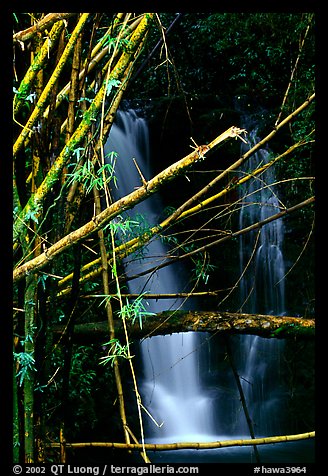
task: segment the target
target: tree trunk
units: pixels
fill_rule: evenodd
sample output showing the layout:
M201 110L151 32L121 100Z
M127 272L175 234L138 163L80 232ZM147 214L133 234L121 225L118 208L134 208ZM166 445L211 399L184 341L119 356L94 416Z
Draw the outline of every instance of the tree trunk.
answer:
M34 463L34 398L35 370L30 366L25 370L24 383L24 433L25 463ZM34 359L35 343L35 315L36 311L35 306L36 299L35 298L37 286L37 276L34 274L28 276L26 281L25 302L25 337L24 352Z
M233 334L252 334L267 338L299 338L306 339L314 337L315 327L315 320L311 319L295 317L235 313L214 311L166 311L145 319L142 328L137 324L127 326L130 338L139 339L150 336L192 331L209 332L226 335ZM75 325L74 338L81 343L102 341L107 337L108 329L108 322L104 321ZM117 337L123 336L123 329L121 321L115 320L115 332ZM53 330L55 339L64 331L64 326L55 326Z
M20 436L19 413L18 404L18 392L16 376L16 369L14 369L13 376L13 463L19 463L19 458L20 450L19 452Z

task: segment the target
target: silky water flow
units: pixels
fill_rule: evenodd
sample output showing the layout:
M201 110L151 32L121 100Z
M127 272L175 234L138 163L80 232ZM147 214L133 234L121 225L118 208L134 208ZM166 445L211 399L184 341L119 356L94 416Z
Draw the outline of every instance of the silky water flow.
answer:
M152 418L144 414L146 442L206 441L213 438L212 402L202 385L200 355L206 334L202 333L188 332L161 336L161 335L146 338L140 342L140 351L143 367L139 381L142 403L150 414ZM126 195L143 184L140 171L146 180L151 178L151 172L149 152L148 126L145 120L137 115L134 110L118 111L117 118L112 127L105 149L105 155L115 151L117 155L115 170L118 188L114 191L115 199ZM187 291L188 277L180 263L175 263L148 274L128 281L129 293L137 293L172 294ZM169 249L162 239L156 238L150 241L140 255L126 258L124 264L127 276L131 277L149 268L153 268L162 263ZM139 228L143 226L149 227L157 223L162 211L161 199L155 194L128 211L129 218L140 223ZM191 304L181 298L149 299L145 296L145 307L147 312L157 313L166 310L190 309Z
M283 316L285 312L285 263L283 253L284 227L282 218L280 218L268 223L258 230L253 231L240 237L240 272L243 277L240 283L241 305L241 312ZM258 336L246 335L241 340L235 337L235 341L240 341L239 350L239 371L241 383L252 421L255 435L260 436L279 434L282 429L283 413L283 386L280 376L280 361L284 347L284 341L279 339L266 339ZM243 229L250 225L261 221L281 211L281 204L278 197L274 167L270 166L265 172L245 183L240 190L241 208L239 218L239 228ZM245 163L245 171L251 162L251 170L269 163L270 151L266 148L261 148ZM248 141L248 146L242 146L242 154L255 145L259 140L256 129L249 132ZM240 432L246 434L248 427L244 414L240 419Z

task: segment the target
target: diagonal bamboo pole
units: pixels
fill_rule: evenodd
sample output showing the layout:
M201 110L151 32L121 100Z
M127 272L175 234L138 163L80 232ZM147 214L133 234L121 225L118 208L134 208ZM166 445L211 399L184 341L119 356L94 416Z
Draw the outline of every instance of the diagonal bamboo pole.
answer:
M134 252L141 247L154 236L162 232L179 219L180 220L187 217L192 214L196 213L212 202L224 196L233 188L235 188L267 170L271 166L280 159L284 157L303 144L299 143L292 146L282 154L263 166L258 168L234 183L232 188L229 184L218 193L204 200L191 208L187 208L187 205L191 205L194 201L200 197L201 193L198 193L192 197L167 218L159 224L153 227L144 234L130 240L117 247L115 252L121 257L125 257ZM100 260L94 260L93 262L85 265L82 269L82 271L88 269L89 265L93 266ZM72 276L70 274L57 283L61 286L68 279ZM212 185L209 184L205 187L207 192ZM203 189L199 192L205 193L205 189Z
M256 229L260 228L269 222L277 219L294 212L305 206L313 204L315 201L315 197L310 197L310 198L278 213L272 216L267 219L249 226L249 227L234 232L230 232L221 238L185 254L168 259L163 263L145 271L135 276L129 277L129 280L133 279L157 270L161 268L169 265L176 261L184 259L218 244ZM81 283L82 283L94 278L100 274L102 268L98 268L84 275L81 279ZM65 288L57 294L57 297L61 297L70 292L70 288ZM71 279L71 274L60 280L61 286ZM127 255L123 253L124 254L118 254L118 258L121 259ZM95 263L99 264L99 258L91 264ZM130 249L128 254L130 254L131 250Z
M77 242L102 228L105 224L123 211L129 209L149 196L157 191L162 184L171 180L177 175L181 173L200 159L200 150L196 150L185 157L167 168L141 187L122 198L111 205L84 225L63 238L53 245L45 252L37 258L26 263L14 270L14 280L20 279L27 273L33 269L36 270L46 265L48 261L52 259L57 255L70 247ZM232 126L215 139L207 146L209 150L216 145L230 138L235 137L241 130L234 126ZM18 222L16 233L20 232L22 227L21 222Z
M134 279L141 276L160 269L182 259L188 258L192 256L197 253L202 252L208 249L213 246L217 245L226 241L262 227L268 223L272 221L276 220L297 211L305 206L312 205L315 201L315 197L313 196L287 209L283 209L282 211L263 220L240 230L234 232L230 232L220 238L193 250L180 256L176 256L168 259L160 265L129 278L130 279Z

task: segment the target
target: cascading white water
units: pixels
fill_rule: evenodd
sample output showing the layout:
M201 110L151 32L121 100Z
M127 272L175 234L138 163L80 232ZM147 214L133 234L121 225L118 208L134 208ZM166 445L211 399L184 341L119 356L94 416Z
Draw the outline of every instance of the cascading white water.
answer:
M240 237L240 267L243 278L240 284L241 292L241 312L277 315L284 315L285 311L284 279L285 271L284 259L282 251L284 232L282 219L278 219L263 226L260 232L254 231ZM240 346L239 373L243 390L256 434L272 434L279 431L282 413L281 405L282 390L279 383L279 366L284 342L277 339L266 339L256 336L247 335L243 338ZM274 184L275 180L274 168L270 167L263 174L247 182L240 190L240 197L242 201L239 224L241 229L275 214L280 211L280 204ZM249 160L251 164L251 170L268 162L270 154L267 149L259 149ZM259 141L256 135L256 130L249 132L249 143L251 147ZM241 427L242 432L247 431L246 419L242 418ZM242 153L246 152L244 145ZM244 166L247 169L249 162Z
M255 252L255 259L253 259L241 284L241 296L243 309L252 312L281 315L285 312L284 283L285 268L282 248L284 233L282 218L271 222L262 227L256 249L254 250L256 231L240 237L240 265L243 272L251 254ZM274 187L269 186L275 182L275 176L273 167L271 167L258 177L246 183L241 189L242 204L239 221L240 229L269 217L280 211L280 203ZM253 169L267 163L270 155L269 151L265 149L259 149L250 159ZM253 146L259 140L256 136L256 129L249 134L249 143Z
M143 364L143 373L140 389L143 404L158 424L158 426L147 416L146 439L153 441L165 440L176 441L198 441L210 439L210 435L214 433L211 400L202 387L201 370L199 364L199 350L205 338L204 334L189 332L147 338L141 342L140 347ZM133 189L142 185L142 180L133 160L135 159L141 172L147 181L150 177L148 128L145 120L137 116L133 110L125 112L119 111L105 147L105 154L115 151L118 155L115 167L118 188L113 190L116 199L130 193ZM129 281L128 286L131 293L140 293L145 292L166 294L184 291L187 281L184 271L179 262L153 272ZM157 238L148 243L141 259L134 257L126 259L124 263L127 276L131 276L160 264L164 259L168 249L160 239ZM141 216L145 217L149 226L155 225L162 208L159 196L152 196L128 212L129 218L136 219ZM148 300L146 311L157 313L169 309L186 309L187 304L180 299L171 299Z

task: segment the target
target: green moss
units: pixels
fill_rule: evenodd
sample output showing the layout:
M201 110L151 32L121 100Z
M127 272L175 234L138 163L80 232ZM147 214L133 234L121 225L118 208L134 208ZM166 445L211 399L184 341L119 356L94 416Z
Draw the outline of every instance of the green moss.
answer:
M315 331L315 329L311 326L300 326L296 324L292 323L287 323L279 327L271 333L271 337L285 337L286 335L290 335L304 337L314 337Z

